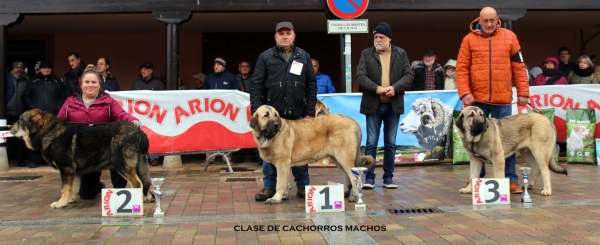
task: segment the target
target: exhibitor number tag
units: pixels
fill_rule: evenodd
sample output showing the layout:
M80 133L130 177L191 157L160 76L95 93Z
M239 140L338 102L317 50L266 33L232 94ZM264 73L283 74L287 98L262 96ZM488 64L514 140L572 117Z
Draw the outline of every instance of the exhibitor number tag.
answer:
M473 178L471 184L472 182L472 193L473 205L500 204L510 204L510 183L508 178Z
M102 206L102 216L122 216L143 215L143 197L142 188L113 188L109 189L102 189L102 200L101 198Z

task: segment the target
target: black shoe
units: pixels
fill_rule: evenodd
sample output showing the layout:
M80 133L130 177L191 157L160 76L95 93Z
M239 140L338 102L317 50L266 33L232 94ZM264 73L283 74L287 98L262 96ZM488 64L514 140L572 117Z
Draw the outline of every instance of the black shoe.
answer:
M37 168L37 164L34 162L30 162L29 164L29 168Z
M271 190L269 189L263 188L259 193L255 195L255 200L258 201L265 201L270 198L274 196L275 194L275 190Z
M24 162L19 162L18 161L17 166L22 167L26 166L26 163Z
M103 191L101 190L106 188L106 187L104 183L102 182L100 182L100 186L99 193L100 193Z
M304 199L305 197L305 189L301 189L303 190L298 190L296 196L299 198Z

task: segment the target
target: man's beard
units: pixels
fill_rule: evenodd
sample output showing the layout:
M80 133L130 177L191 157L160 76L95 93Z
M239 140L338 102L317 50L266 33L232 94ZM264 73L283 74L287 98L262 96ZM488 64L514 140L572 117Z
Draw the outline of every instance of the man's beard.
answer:
M425 66L429 67L433 65L435 61L436 60L431 60L433 61L424 61Z
M380 52L387 51L390 47L390 45L380 44L375 44L375 46L376 50Z

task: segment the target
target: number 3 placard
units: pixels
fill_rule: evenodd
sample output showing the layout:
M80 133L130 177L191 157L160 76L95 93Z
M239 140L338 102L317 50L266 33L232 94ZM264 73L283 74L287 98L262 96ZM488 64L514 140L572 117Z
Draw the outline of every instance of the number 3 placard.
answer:
M338 184L333 185L317 185L305 186L305 198L306 212L335 212L344 211L344 185Z
M143 196L141 188L121 188L117 189L102 189L102 206L102 216L122 216L143 215Z
M498 204L510 204L509 178L476 178L472 180L472 191L473 205Z

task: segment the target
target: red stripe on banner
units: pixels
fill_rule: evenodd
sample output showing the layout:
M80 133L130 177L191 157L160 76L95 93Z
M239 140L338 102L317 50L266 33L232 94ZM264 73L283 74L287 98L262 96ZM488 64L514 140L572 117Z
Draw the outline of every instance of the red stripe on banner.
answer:
M240 148L254 148L256 145L251 132L243 133L234 132L225 127L220 123L212 121L202 121L192 126L182 134L174 136L164 136L157 133L146 127L142 129L147 135L150 141L149 153L166 153L191 152L219 150L233 149Z

